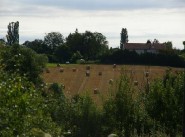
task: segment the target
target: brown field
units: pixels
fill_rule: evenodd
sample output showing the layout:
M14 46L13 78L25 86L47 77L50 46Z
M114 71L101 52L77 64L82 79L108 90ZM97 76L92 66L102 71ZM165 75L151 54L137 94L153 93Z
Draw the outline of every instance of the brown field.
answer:
M146 78L145 73L148 72L149 74L148 79L150 83L153 79L154 79L162 77L165 73L166 70L169 69L168 67L152 66L127 65L117 65L116 68L113 68L113 65L96 65L92 64L94 65L90 65L90 76L86 76L86 69L87 65L65 65L58 67L48 67L50 73L44 72L42 76L45 82L49 84L56 82L57 83L63 84L65 87L64 91L65 95L69 97L74 95L77 94L89 94L93 98L95 102L99 102L103 100L106 96L111 94L114 90L117 82L115 82L119 79L121 72L122 68L123 69L125 73L126 73L133 83L134 85L134 81L138 81L138 86L136 86L137 89L141 89L146 82ZM180 71L183 69L177 68L171 68L173 72ZM61 68L63 68L63 72L59 72ZM114 81L110 84L110 78ZM99 72L102 72L102 75L99 75ZM75 67L76 71L72 71ZM93 90L97 89L97 94L96 91Z

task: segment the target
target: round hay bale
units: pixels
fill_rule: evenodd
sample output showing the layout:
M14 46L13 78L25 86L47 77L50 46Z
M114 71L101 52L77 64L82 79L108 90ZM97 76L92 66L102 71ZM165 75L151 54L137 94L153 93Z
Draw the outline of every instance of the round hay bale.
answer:
M102 72L99 72L98 75L101 76L102 76Z
M138 81L134 81L134 85L137 86L138 86Z
M113 83L113 79L110 79L109 82L110 85L114 84Z
M60 68L59 70L60 72L64 72L64 68Z
M113 64L113 68L116 68L117 65L115 64Z
M94 94L99 94L99 92L98 88L95 88L94 90Z
M86 68L86 70L90 70L90 65L87 65Z
M145 77L149 77L149 72L145 72Z
M72 70L73 72L77 72L75 71L78 69L74 68Z
M89 77L90 75L90 71L86 71L86 76Z

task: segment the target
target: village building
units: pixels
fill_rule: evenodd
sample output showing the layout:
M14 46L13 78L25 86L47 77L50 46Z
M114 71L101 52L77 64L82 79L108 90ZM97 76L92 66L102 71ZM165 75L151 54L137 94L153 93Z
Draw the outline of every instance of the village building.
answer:
M163 42L162 44L160 43L125 43L123 49L131 51L137 51L135 52L139 54L148 53L152 53L156 54L163 50L166 50L166 46Z

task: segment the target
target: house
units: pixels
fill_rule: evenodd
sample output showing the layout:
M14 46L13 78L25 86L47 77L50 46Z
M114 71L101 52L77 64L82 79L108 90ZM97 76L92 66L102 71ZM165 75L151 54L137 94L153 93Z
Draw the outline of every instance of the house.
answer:
M131 51L135 51L139 54L146 53L152 53L156 54L160 52L158 51L165 50L166 50L166 46L165 44L157 43L125 43L123 49L125 49Z

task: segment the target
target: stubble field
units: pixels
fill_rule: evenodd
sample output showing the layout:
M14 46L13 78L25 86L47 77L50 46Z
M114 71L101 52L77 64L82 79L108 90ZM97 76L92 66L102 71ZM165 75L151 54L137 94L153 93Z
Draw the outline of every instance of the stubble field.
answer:
M64 85L64 94L69 97L70 97L76 94L87 94L91 96L95 102L102 102L102 100L106 99L106 97L112 95L110 94L114 94L116 86L122 71L124 73L130 78L132 84L136 86L134 87L139 91L143 88L147 81L150 82L157 78L161 78L170 67L150 66L128 65L116 65L116 68L112 65L76 65L70 64L68 65L64 65L56 66L58 65L49 66L47 71L45 71L42 75L44 81L48 84L54 83L58 83ZM174 73L179 72L177 71L182 71L182 69L178 68L170 68ZM148 77L146 75L147 73Z

